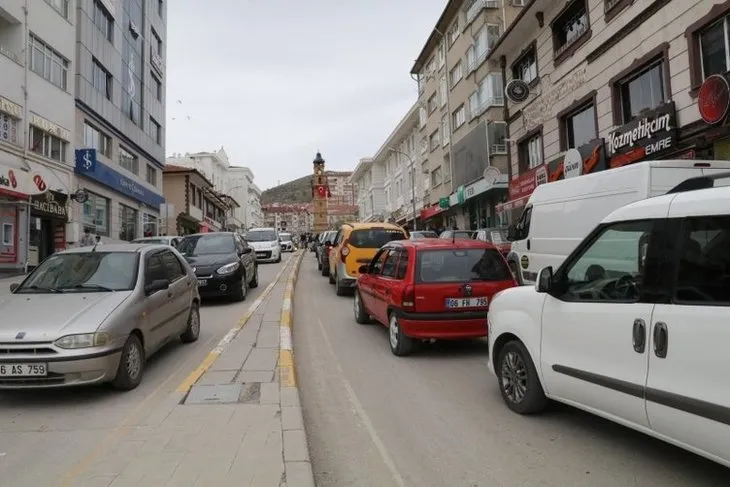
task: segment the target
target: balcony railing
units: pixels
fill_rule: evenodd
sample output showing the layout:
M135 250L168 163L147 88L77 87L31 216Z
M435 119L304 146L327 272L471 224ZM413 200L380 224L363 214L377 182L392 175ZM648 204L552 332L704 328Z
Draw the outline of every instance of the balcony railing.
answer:
M492 144L491 147L491 153L494 154L507 154L507 145L508 144L505 143L501 144Z
M483 8L499 8L499 0L475 0L472 4L466 11L466 22L467 24L473 21Z

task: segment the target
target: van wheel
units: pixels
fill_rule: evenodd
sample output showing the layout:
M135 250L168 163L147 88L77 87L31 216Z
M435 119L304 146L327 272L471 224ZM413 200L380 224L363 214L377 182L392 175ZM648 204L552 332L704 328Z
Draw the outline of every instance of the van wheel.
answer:
M518 284L522 285L519 268L515 262L513 261L509 261L509 267L518 283Z
M391 313L389 317L389 342L392 353L397 356L402 357L410 355L414 348L414 340L407 336L403 333L395 313Z
M499 353L496 365L496 370L501 394L506 405L513 411L519 414L535 414L541 412L546 408L548 401L541 384L535 367L529 353L523 343L514 339L503 346Z

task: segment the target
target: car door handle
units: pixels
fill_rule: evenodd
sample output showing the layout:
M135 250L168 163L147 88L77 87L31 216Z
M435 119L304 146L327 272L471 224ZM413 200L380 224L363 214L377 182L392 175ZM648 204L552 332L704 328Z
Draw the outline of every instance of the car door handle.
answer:
M644 353L646 348L646 322L642 319L635 319L633 325L632 336L633 342L633 346L634 350L638 353Z
M653 335L654 347L654 351L655 355L659 358L666 358L668 351L668 328L665 322L656 322L654 328Z
M531 244L529 238L526 242L527 251L528 250L532 249L531 248Z

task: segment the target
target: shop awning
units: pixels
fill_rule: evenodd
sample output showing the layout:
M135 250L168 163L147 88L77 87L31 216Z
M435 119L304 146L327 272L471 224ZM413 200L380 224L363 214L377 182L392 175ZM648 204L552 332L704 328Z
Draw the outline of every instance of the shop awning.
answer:
M50 168L37 162L27 160L28 164L30 167L30 172L33 176L38 175L43 179L48 190L55 191L60 193L69 194L73 192L70 182L71 181L70 172L66 172L62 170Z
M422 219L426 219L431 218L445 210L438 205L434 205L429 207L422 209L420 213L420 218Z

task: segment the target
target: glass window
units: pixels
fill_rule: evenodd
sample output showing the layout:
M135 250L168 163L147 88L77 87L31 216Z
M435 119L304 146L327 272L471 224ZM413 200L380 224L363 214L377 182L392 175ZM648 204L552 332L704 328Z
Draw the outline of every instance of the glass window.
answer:
M161 144L162 140L162 133L160 124L154 119L150 116L149 123L149 128L150 132L149 133L152 138L157 144Z
M538 134L524 141L519 144L518 150L520 169L520 173L537 167L543 163L542 148L542 142L541 135Z
M157 171L154 166L148 165L147 164L146 171L146 178L147 182L153 186L157 186Z
M4 223L2 226L2 244L6 246L14 246L14 227L12 224Z
M663 73L664 66L663 62L658 62L653 64L625 82L619 85L623 122L626 123L639 116L642 111L654 109L662 103L665 99Z
M67 142L55 136L45 132L41 129L37 127L31 126L29 136L29 147L32 152L47 158L62 162L66 161Z
M566 289L563 299L571 301L619 301L630 302L638 299L642 281L642 249L652 229L653 221L620 222L605 228L598 236L567 269L566 274L567 278Z
M389 249L382 249L376 254L371 262L371 266L370 273L374 275L379 275L388 256Z
M89 193L89 197L83 205L83 224L85 229L88 228L91 233L98 235L109 236L109 210L110 202L108 199L93 193Z
M18 134L19 120L16 118L4 112L0 112L0 141L18 144Z
M440 143L439 138L439 131L438 129L432 133L429 137L429 147L431 151L432 151L436 150L439 146Z
M529 51L524 54L515 64L512 69L512 74L515 79L519 79L527 83L529 83L537 79L537 65L535 49L533 46Z
M404 249L400 249L399 254L399 258L395 273L395 279L403 279L406 277L410 253Z
M511 272L499 253L495 250L473 249L449 249L447 250L425 250L417 253L417 281L424 283L453 282L480 281L508 281L512 279Z
M138 267L138 254L134 252L106 252L102 250L92 252L56 254L43 261L17 291L25 293L50 292L101 292L133 290L136 284Z
M393 229L377 228L371 228L369 229L357 229L352 231L348 239L349 245L356 248L379 248L391 241L398 240L402 240L406 238L405 233L402 231Z
M675 299L679 302L703 305L730 305L730 216L714 216L688 219L684 226L682 249L678 269L677 287L675 291Z
M29 42L30 46L28 57L29 68L37 74L63 90L67 88L69 61L31 33Z
M140 174L139 173L139 162L137 156L133 154L124 148L120 146L119 149L119 162L120 166L136 175Z
M96 149L99 154L109 158L111 157L111 150L112 142L110 137L86 122L84 124L84 147Z
M724 73L729 69L727 60L729 51L728 46L727 29L728 19L724 18L710 26L700 34L700 45L702 68L704 78L713 74L720 74Z
M119 239L125 241L131 241L137 238L138 215L138 211L135 209L119 203Z
M99 0L94 0L93 22L99 30L108 41L112 42L113 38L113 28L114 22L113 18Z
M161 259L165 266L166 270L167 277L170 281L174 281L184 276L187 273L178 259L172 252L168 251L164 251L159 255L161 255Z
M155 95L155 96L158 101L162 101L162 84L160 80L155 74L151 73L150 74L150 78L152 81L152 90Z
M576 0L553 22L553 34L555 41L555 54L559 55L564 52L577 40L588 31L589 26L587 9L585 0Z
M463 78L462 64L460 60L452 69L450 72L450 84L452 88L457 83Z
M460 105L453 114L453 120L452 120L454 128L458 128L465 123L466 119L465 107L462 103L461 107Z
M235 253L236 249L235 241L232 235L228 234L212 234L208 235L204 235L188 236L182 239L177 249L186 256L194 256L220 254L231 254Z
M154 215L143 213L143 237L150 237L158 235L158 218Z
M596 117L594 104L580 108L572 114L568 115L564 118L567 148L577 148L593 140L597 137L596 126Z
M47 0L45 1L61 14L64 18L68 18L69 4L69 0Z
M156 254L148 258L146 265L145 274L145 285L148 285L157 280L164 280L168 279L167 272L161 258L160 254Z
M109 100L111 100L112 94L112 75L95 58L92 63L92 83L95 89L103 94Z
M277 233L273 230L256 230L247 232L246 236L246 240L250 242L269 242L278 240ZM333 231L329 237L333 237L336 235Z
M386 252L387 256L385 261L382 267L381 275L385 277L393 277L395 276L397 261L398 263L399 251L391 249L390 251Z

